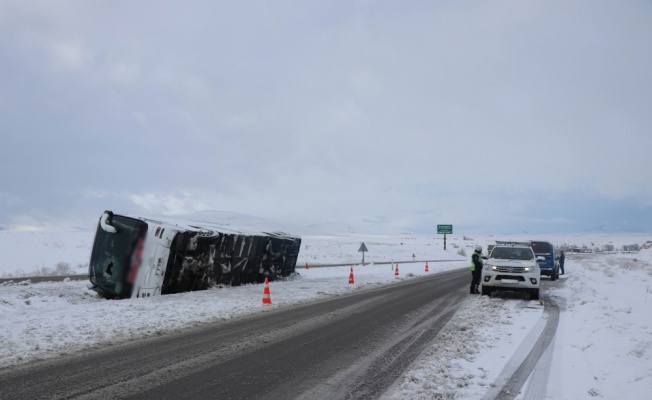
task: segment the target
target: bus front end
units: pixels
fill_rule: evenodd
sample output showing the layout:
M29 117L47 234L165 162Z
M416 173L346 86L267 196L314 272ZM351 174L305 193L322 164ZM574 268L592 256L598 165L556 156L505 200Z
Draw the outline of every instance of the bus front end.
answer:
M100 218L96 232L89 265L89 276L95 290L104 297L111 298L128 298L132 297L138 274L143 258L147 236L148 224L143 220L115 214L110 211L105 211Z

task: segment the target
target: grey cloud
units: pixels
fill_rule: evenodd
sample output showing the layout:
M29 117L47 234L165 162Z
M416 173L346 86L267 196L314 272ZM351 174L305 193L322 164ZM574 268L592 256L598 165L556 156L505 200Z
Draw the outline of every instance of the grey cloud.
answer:
M399 228L424 229L440 219L472 226L523 226L555 230L543 220L571 221L576 230L593 223L588 219L571 219L563 207L586 207L564 201L581 187L585 199L626 218L635 217L615 211L631 203L651 205L650 159L652 115L647 109L652 100L652 12L646 3L617 4L585 2L522 3L496 2L486 4L418 2L408 4L252 2L157 2L157 8L143 2L65 2L5 3L0 6L0 132L0 165L5 173L0 177L0 199L13 199L0 213L0 225L28 216L33 220L93 220L105 207L134 212L198 211L206 207L266 216L295 215L305 218L385 221ZM508 200L521 210L515 214L496 193L513 193L514 184L522 191ZM560 211L532 207L543 196ZM106 193L100 197L83 194Z

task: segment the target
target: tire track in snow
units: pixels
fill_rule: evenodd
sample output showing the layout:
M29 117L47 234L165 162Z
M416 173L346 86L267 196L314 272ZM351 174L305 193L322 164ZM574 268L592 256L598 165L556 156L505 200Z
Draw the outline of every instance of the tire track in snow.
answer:
M530 400L544 400L546 397L546 390L548 386L548 382L550 377L553 346L549 345L536 365L530 377L525 394L525 399Z
M545 349L543 354L532 373L528 383L524 398L528 400L542 400L546 399L549 379L551 378L553 351L555 338L552 338L552 343ZM556 298L555 305L556 303L559 313L559 309L565 309L566 305L564 299ZM566 284L564 281L557 286L562 287Z
M511 400L516 398L537 365L541 360L543 364L538 367L537 374L530 383L532 387L532 393L543 396L547 383L550 367L550 354L546 352L555 335L559 321L559 307L556 302L548 299L544 304L546 317L542 318L533 328L529 336L539 336L534 345L530 346L531 341L527 340L523 342L496 380L493 390L488 391L482 400ZM545 352L547 356L541 359Z

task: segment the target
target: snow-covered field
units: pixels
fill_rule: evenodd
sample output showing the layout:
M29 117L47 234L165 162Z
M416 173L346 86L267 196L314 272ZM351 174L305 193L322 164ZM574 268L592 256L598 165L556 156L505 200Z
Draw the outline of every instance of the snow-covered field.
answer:
M0 278L7 278L34 275L77 274L88 273L88 263L90 256L90 252L95 232L87 231L60 232L56 231L26 231L0 230L0 252L3 256L0 262Z
M423 262L400 264L400 276L396 280L390 265L380 264L354 267L355 285L348 284L350 267L298 268L299 275L292 279L271 283L272 306L262 305L262 285L216 288L207 291L129 300L109 301L97 297L86 282L74 281L26 284L0 283L0 368L90 348L105 346L268 311L273 309L394 283L426 275ZM543 299L559 304L561 311L557 335L532 376L547 376L542 394L540 378L516 398L559 399L648 399L652 385L652 248L634 253L570 254L567 260L565 273L558 282L550 282L542 293ZM482 297L469 295L468 299L437 339L385 395L384 399L479 399L495 389L495 382L514 355L527 351L546 316L543 305L517 296ZM361 241L370 249L365 258L367 262L417 259L460 260L428 264L431 272L467 267L467 258L457 254L462 248L467 255L476 244L486 245L495 239L547 239L554 243L601 249L609 243L617 249L623 245L642 244L652 237L628 235L581 235L508 237L448 235L448 250L444 251L441 235L370 236L350 235L337 237L304 237L299 264L358 263L362 255L357 252ZM54 269L59 262L73 266L87 262L93 233L71 232L26 232L0 231L0 248L6 256L0 265L0 276L21 276L43 267Z

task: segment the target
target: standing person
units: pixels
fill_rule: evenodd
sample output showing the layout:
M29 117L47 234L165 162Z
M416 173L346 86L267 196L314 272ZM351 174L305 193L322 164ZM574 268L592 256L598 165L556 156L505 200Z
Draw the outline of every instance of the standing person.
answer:
M565 256L564 251L561 251L559 261L561 273L562 276L564 274L564 270Z
M481 256L482 250L482 246L478 245L472 255L471 266L472 280L470 288L470 294L478 294L480 293L478 289L480 282L481 278L481 274L483 266L483 261Z

